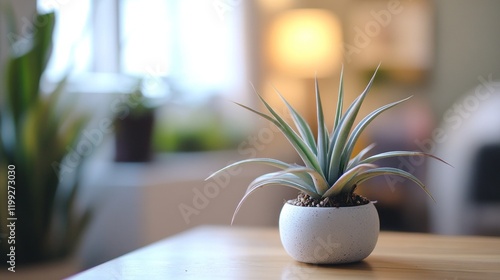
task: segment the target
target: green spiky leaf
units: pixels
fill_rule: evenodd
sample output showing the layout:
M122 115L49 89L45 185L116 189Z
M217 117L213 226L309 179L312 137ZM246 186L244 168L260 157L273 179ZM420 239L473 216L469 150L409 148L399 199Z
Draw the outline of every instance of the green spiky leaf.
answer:
M411 180L424 190L431 199L435 202L435 201L431 194L428 190L426 186L416 177L412 174L406 171L397 168L387 167L380 167L376 168L362 172L358 174L352 179L350 183L355 184L359 184L369 179L380 176L396 176L405 178Z
M306 175L309 175L313 182L315 191L318 195L322 196L329 188L328 184L321 173L320 173L315 170L305 167L293 167L283 171L282 173L287 173L294 174L302 178L306 177ZM304 180L307 181L309 180Z
M343 174L332 186L324 195L325 197L334 196L338 195L342 193L348 193L352 192L356 185L356 183L351 180L356 177L359 173L367 169L373 169L377 167L372 164L360 164L351 169Z
M344 92L343 81L343 70L344 66L342 64L342 67L340 75L339 87L337 103L336 113L334 121L334 125L332 131L335 131L342 117L343 103Z
M328 167L327 150L328 152L328 132L325 125L321 99L320 95L318 81L316 77L315 79L316 106L317 116L317 121L318 131L317 138L318 152L317 157L321 167L322 174L326 174Z
M289 164L275 159L265 158L251 158L253 159L248 159L239 161L231 164L213 173L208 177L204 180L208 180L229 169L242 165L252 163L263 164L275 167L281 169L285 170L293 167Z
M249 186L243 197L238 204L233 216L231 223L232 224L237 213L246 199L250 196L249 195L259 188L266 186L284 186L293 188L305 193L311 196L316 198L320 197L311 186L310 184L309 184L299 177L289 173L276 172L263 175L254 180Z
M310 127L307 123L305 119L296 111L282 95L276 88L275 90L276 92L287 107L289 111L297 129L299 133L304 140L304 141L315 154L317 154L317 149L315 140L312 132Z
M346 112L346 113L342 118L338 126L334 132L334 136L331 141L330 148L328 152L329 164L329 168L328 173L326 177L329 183L333 184L340 176L342 171L341 167L345 165L342 161L342 153L344 149L354 122L360 109L362 104L372 85L376 75L378 68L378 66L368 84L363 92L352 104Z
M350 158L355 145L361 134L366 127L379 115L383 112L401 103L406 101L412 97L408 97L408 98L395 102L389 104L381 107L377 109L369 114L355 127L350 136L342 154L341 159L341 170L345 170L346 164Z

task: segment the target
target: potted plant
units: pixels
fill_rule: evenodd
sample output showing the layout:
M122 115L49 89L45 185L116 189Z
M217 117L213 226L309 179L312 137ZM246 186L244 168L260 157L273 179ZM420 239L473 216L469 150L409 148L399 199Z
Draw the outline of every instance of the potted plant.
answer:
M55 13L37 14L34 22L39 23L31 36L15 43L12 55L7 59L5 85L1 83L0 102L0 246L2 265L9 265L9 270L14 271L16 266L22 263L31 263L52 260L68 256L78 244L79 239L90 218L90 208L77 209L76 203L79 186L80 162L66 169L65 160L70 153L75 158L81 156L72 152L81 137L81 132L87 121L87 116L71 113L72 107L67 102L63 108L61 94L66 82L58 83L53 91L43 95L39 89L41 78L51 53L52 37L55 20ZM9 34L15 34L17 29L11 24ZM11 17L13 13L5 13ZM14 23L12 17L9 22Z
M152 146L152 136L155 118L156 105L152 104L149 99L144 96L139 86L138 88L127 96L127 114L119 114L114 118L115 138L115 162L146 162L151 160Z
M326 264L346 263L359 261L367 257L375 247L379 232L379 218L374 203L355 193L357 186L364 181L377 176L401 176L414 182L419 186L432 198L423 183L413 175L401 169L389 167L379 167L374 164L377 160L390 157L413 156L426 156L441 160L433 155L416 151L392 151L368 156L369 151L373 148L373 144L366 147L357 154L353 155L354 146L363 131L371 121L383 112L409 99L409 98L385 105L370 113L354 127L354 123L363 102L375 78L378 67L366 88L343 113L343 70L341 73L339 91L333 130L329 132L325 124L318 84L316 79L317 138L313 135L311 127L299 113L280 95L290 114L296 128L295 131L259 94L258 96L270 114L261 113L244 105L237 104L273 123L280 130L296 151L305 165L289 164L276 159L264 158L255 158L243 160L227 166L212 174L208 179L227 169L241 164L254 163L270 165L282 170L260 176L251 183L236 209L233 219L247 197L256 190L264 186L279 185L290 187L300 191L298 197L285 203L280 214L279 228L282 244L289 255L296 260L307 263Z

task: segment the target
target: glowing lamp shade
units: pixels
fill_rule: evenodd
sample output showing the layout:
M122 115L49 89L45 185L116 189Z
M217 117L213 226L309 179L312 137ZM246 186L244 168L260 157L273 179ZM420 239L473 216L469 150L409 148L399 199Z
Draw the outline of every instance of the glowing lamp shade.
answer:
M336 69L338 69L342 59L342 33L340 21L334 14L328 11L319 9L294 9L282 13L273 20L270 25L267 41L268 45L268 51L267 55L272 67L281 72L298 77L308 78L314 76L316 72L318 77L330 76Z

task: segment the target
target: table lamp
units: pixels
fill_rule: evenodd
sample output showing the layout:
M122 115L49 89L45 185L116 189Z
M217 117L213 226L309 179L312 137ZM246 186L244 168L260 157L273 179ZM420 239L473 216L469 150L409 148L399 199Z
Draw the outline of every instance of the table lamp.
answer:
M321 9L291 9L278 14L270 23L267 35L266 47L268 64L274 72L292 79L301 79L305 85L306 95L305 101L298 109L306 112L308 121L315 119L314 78L322 78L330 76L340 69L342 58L342 32L340 20L330 11ZM315 130L315 124L313 121L311 129Z
M296 78L314 78L315 74L319 78L329 76L338 69L342 59L342 33L341 24L339 20L334 14L327 10L319 9L293 9L281 13L271 22L268 35L268 58L272 67L279 71Z

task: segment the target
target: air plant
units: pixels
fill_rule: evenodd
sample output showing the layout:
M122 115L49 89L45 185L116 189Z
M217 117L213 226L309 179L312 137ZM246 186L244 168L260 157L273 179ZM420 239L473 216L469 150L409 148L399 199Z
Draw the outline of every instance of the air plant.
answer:
M208 179L227 169L243 164L254 163L269 165L280 169L280 171L264 174L257 178L249 185L234 214L233 218L249 195L258 189L265 186L276 185L291 187L300 191L299 198L306 196L309 201L341 201L341 206L352 206L356 205L354 198L361 197L354 193L358 185L367 180L379 176L398 176L406 178L414 182L433 199L423 182L410 173L398 168L376 166L375 162L383 158L422 156L444 161L430 154L418 151L390 151L368 156L374 144L367 146L358 153L353 155L355 144L366 127L378 116L387 110L407 101L410 97L385 105L371 112L354 126L360 108L372 85L378 69L378 66L365 89L343 113L344 94L343 79L343 68L340 75L340 83L333 127L330 132L325 124L322 103L317 79L315 79L315 86L317 121L317 137L314 137L311 127L306 121L276 89L276 91L287 108L293 122L295 129L268 104L261 95L257 94L260 100L269 112L268 114L260 112L241 104L236 103L242 107L273 123L282 133L291 144L302 160L305 165L290 164L273 158L254 158L242 160L227 166L213 173ZM326 203L318 203L314 206L328 205ZM369 203L368 199L362 199L362 203Z

